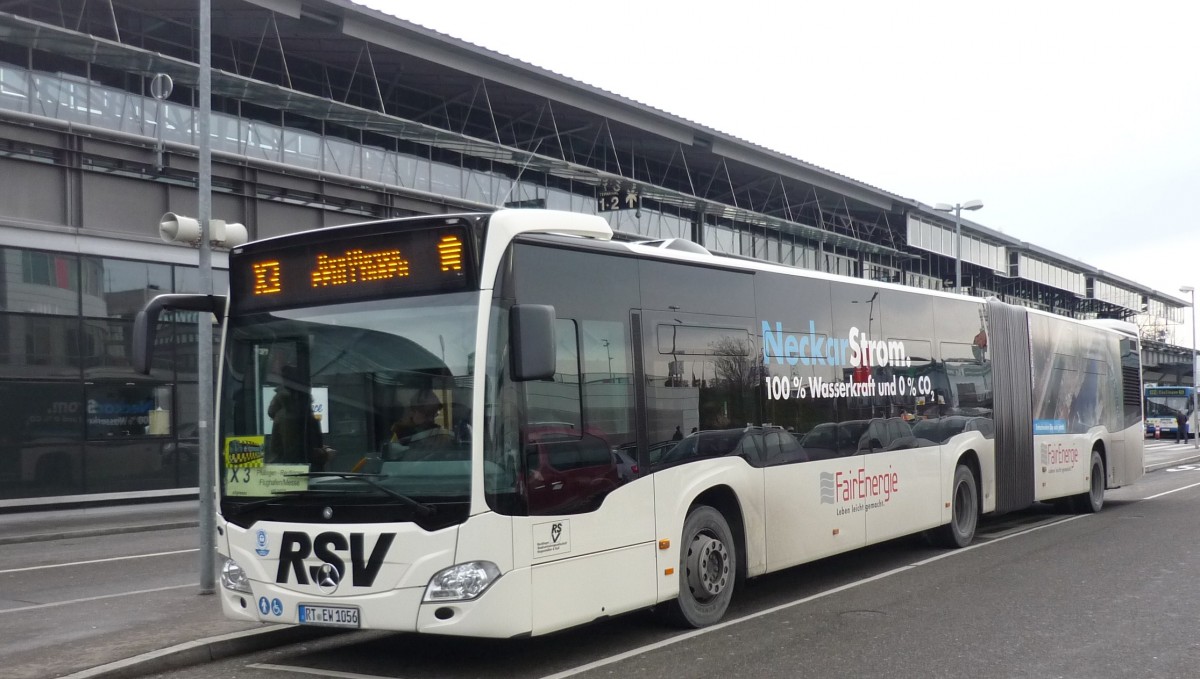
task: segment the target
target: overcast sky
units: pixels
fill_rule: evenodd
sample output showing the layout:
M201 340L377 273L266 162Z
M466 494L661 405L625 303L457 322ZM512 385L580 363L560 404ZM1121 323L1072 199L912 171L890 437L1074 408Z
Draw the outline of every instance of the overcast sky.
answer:
M654 0L632 3L535 0L433 2L406 0L359 0L366 5L923 203L983 201L986 207L969 215L978 223L1186 300L1178 287L1200 283L1200 3L1154 0L1137 3L1016 1L998 3L862 0L747 0L719 4Z

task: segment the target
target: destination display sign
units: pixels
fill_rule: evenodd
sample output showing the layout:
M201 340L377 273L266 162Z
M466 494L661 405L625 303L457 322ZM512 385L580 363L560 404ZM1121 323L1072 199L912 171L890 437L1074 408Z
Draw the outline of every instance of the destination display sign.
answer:
M232 256L230 266L232 300L238 312L265 310L387 297L464 290L469 284L467 247L468 229L459 224L438 227L373 234L342 239L326 239L318 243L302 241L267 251L256 250Z

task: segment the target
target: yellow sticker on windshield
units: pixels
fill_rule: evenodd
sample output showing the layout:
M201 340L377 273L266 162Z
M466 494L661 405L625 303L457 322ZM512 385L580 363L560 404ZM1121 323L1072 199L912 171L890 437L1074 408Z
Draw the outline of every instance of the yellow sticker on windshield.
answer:
M224 440L224 463L227 468L263 467L264 463L265 436L244 436L240 437L229 437Z

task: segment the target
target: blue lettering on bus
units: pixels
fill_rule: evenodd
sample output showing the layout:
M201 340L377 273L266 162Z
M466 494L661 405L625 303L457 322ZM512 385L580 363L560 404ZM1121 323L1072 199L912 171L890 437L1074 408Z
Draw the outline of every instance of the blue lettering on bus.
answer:
M1034 419L1034 434L1067 434L1067 429L1066 421L1061 419Z
M861 365L883 367L888 366L907 367L911 365L904 343L898 340L884 341L873 339L856 327L850 328L847 338L828 337L817 333L815 322L811 319L808 323L808 333L800 336L784 332L782 322L762 321L763 351L764 365L770 365L773 357L777 364L798 365L811 365L844 367L848 366L857 367Z

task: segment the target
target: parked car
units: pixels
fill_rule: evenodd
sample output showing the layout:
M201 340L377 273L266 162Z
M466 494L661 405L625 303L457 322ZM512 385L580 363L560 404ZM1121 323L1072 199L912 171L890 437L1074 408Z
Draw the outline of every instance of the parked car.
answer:
M801 438L800 443L809 459L813 461L857 454L859 450L859 441L868 428L870 420L850 420L837 423L823 423L816 426Z
M741 457L756 466L762 466L803 461L809 459L796 437L780 427L751 426L742 428L698 431L685 437L661 456L660 464L669 465L700 459L734 455Z
M992 418L971 416L953 415L944 417L917 421L913 425L913 434L919 438L938 444L944 443L957 434L969 431L979 431L987 438L992 438L994 434L994 426Z
M599 505L605 495L622 483L617 460L608 441L596 433L578 430L568 425L554 423L532 425L526 433L525 457L527 493L530 513L541 514L586 511Z
M665 453L677 445L680 442L676 440L667 440L650 444L647 448L648 452L649 465L655 465L659 463ZM637 453L637 446L636 442L629 442L616 447L614 450L621 453L622 457L627 459L632 463L636 465Z
M620 448L612 449L613 460L617 467L618 475L619 479L623 482L629 482L638 476L639 470L636 460L627 451Z
M866 430L859 439L859 451L864 453L873 452L882 452L920 447L911 425L899 416L891 418L878 418L870 420Z

